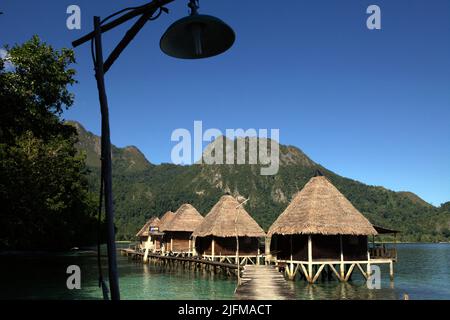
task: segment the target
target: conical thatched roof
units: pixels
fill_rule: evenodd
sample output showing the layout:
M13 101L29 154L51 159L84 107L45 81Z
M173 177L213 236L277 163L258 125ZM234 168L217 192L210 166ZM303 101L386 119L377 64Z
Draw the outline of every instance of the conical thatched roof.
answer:
M304 187L301 191L296 194L290 204L269 229L268 235L279 234L312 234L335 235L377 235L376 231L369 221L352 205L326 177L322 176L317 176L312 178Z
M169 224L165 227L163 231L174 231L189 232L193 232L202 222L204 218L192 205L188 204L184 204L175 212L175 216Z
M237 227L237 235L243 237L265 237L265 232L243 207L238 205L240 204L235 198L230 195L224 195L220 199L204 219L200 226L194 231L193 236L200 237L212 236L221 237L236 237L236 225ZM237 222L235 226L236 217L237 213Z
M164 231L165 229L170 223L175 216L175 215L172 211L168 211L161 217L159 227L159 231Z
M152 227L158 227L160 223L160 222L159 218L155 217L151 217L144 225L136 235L136 237L147 236L149 235L149 228Z

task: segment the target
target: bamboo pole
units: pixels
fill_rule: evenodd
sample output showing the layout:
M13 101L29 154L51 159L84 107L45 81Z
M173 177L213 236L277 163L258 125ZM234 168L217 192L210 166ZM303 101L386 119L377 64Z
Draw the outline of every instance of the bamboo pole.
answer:
M356 264L354 262L350 267L345 278L345 281L348 281L351 275Z
M390 270L390 280L393 281L394 279L394 271L393 260L391 260L389 264Z
M340 276L335 267L331 264L329 264L329 266L331 270L336 276L339 280L340 278Z
M307 281L309 281L309 277L310 278L308 274L308 272L303 264L300 264L300 266L304 274Z
M148 255L150 247L151 239L151 238L149 235L148 238L145 244L145 252L143 260L144 263L147 263L148 261Z
M269 264L269 263L271 259L270 246L271 248L271 237L266 237L265 240L265 264Z
M192 254L193 256L197 256L196 247L196 237L193 237L192 246Z
M367 259L368 263L367 264L367 268L366 272L368 276L369 278L371 274L371 269L370 256L369 239L368 237L367 239Z
M292 235L290 235L290 263L288 267L289 269L289 279L292 280L293 280L293 273L294 269L293 260L293 255L292 251L293 247L292 240Z
M326 264L322 264L319 268L316 274L312 280L311 283L313 283L317 280Z
M310 282L313 282L312 265L312 236L310 235L308 235L308 272L310 280Z

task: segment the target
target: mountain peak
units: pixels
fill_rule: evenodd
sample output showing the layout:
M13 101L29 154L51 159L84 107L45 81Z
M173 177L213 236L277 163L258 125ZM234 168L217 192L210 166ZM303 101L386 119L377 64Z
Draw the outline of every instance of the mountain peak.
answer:
M433 205L427 202L414 193L413 192L405 191L399 191L398 194L410 200L415 204L421 205L427 207L433 207Z
M318 165L313 161L303 152L299 148L289 145L284 145L280 144L275 140L269 138L249 137L238 137L233 140L225 136L220 136L207 145L203 152L203 157L216 154L214 153L222 147L223 153L223 158L222 163L226 163L226 159L225 157L227 150L230 151L230 147L234 149L235 164L237 158L236 154L239 147L245 146L245 158L247 164L250 158L249 151L250 144L251 145L255 146L257 151L259 151L259 143L264 143L267 147L267 152L270 154L272 143L275 143L279 150L279 155L280 165L301 165L307 167L313 167Z
M75 127L77 131L79 140L76 145L77 150L82 150L86 152L86 162L87 166L92 167L99 168L101 164L101 139L100 137L85 129L79 122L70 120L65 123ZM151 163L147 160L142 152L135 146L127 146L122 148L112 145L112 159L114 167L120 167L128 171L140 171L146 169L151 166Z

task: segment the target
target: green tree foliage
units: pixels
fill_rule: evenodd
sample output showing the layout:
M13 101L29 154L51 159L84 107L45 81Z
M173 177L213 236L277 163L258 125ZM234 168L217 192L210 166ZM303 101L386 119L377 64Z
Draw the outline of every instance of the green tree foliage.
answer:
M0 60L0 201L1 205L0 226L0 249L32 249L36 248L63 249L92 242L96 226L94 197L88 192L83 153L79 154L74 146L77 140L76 130L71 126L65 125L60 118L61 113L73 104L73 96L67 87L75 83L75 71L68 67L75 61L73 52L65 48L58 52L35 36L24 44L7 48L8 56Z

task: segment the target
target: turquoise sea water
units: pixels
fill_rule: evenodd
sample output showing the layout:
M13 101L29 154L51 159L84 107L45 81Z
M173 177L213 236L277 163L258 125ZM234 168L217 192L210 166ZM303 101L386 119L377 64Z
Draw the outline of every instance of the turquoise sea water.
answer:
M291 283L299 299L401 299L406 292L411 299L450 299L450 244L398 244L398 262L395 266L395 279L392 284L389 280L389 271L387 267L381 267L382 286L379 290L368 290L361 275L355 270L352 282L340 283L336 281L321 281L311 286L300 280ZM102 294L97 285L98 279L96 254L92 252L79 252L57 255L28 255L0 256L0 299L102 299ZM130 260L126 257L118 256L121 295L123 299L232 299L236 283L235 279L222 276L179 269L167 270L152 264L144 264ZM66 286L66 270L69 265L78 265L81 269L81 290L68 290ZM106 259L102 262L106 267Z

